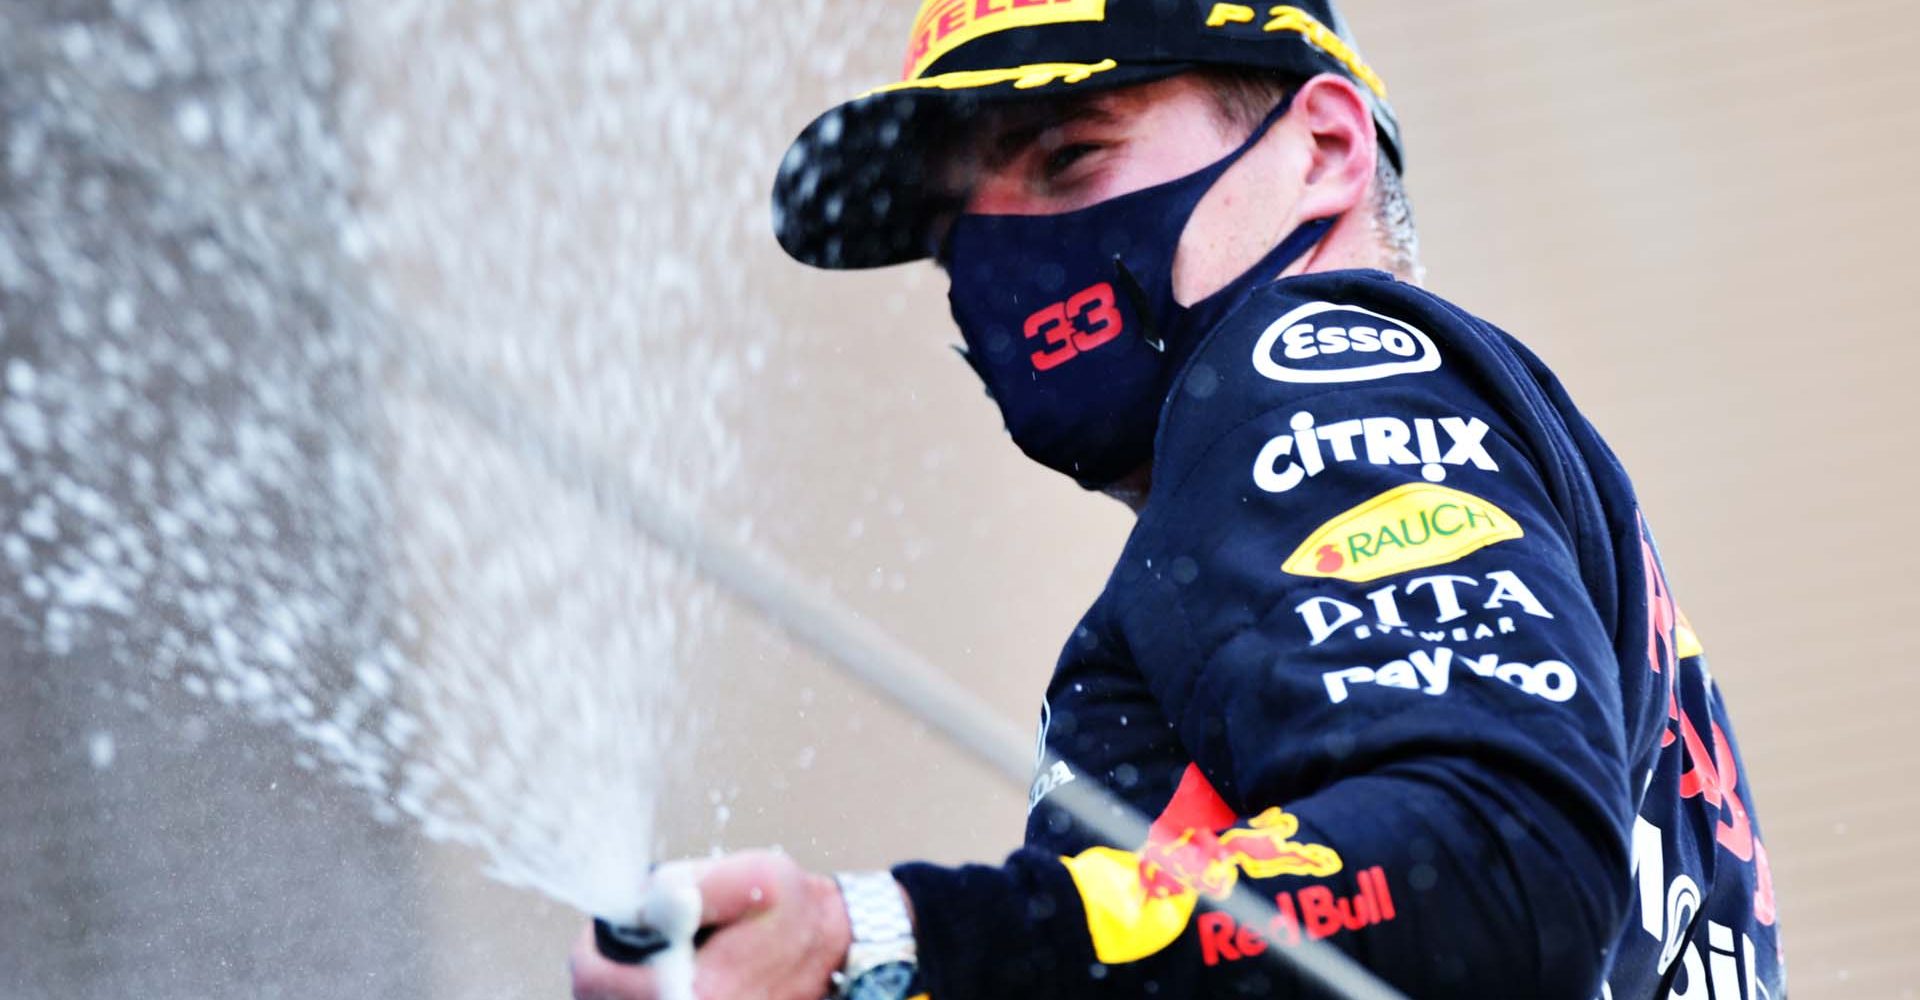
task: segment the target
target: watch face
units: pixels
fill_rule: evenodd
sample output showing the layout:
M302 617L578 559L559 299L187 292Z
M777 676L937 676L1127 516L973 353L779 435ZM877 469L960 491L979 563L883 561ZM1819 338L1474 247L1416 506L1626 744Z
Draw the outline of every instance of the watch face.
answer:
M849 1000L906 1000L915 980L916 966L905 962L892 962L877 966L855 978L844 996Z

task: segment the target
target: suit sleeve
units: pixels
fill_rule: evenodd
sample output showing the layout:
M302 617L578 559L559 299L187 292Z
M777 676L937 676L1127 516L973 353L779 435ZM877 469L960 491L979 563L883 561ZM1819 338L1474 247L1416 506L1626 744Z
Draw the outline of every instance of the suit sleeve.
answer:
M1343 950L1412 997L1595 997L1628 900L1633 792L1624 744L1617 657L1580 566L1578 533L1541 470L1558 459L1457 382L1436 374L1297 394L1170 426L1153 498L1117 577L1136 576L1116 608L1117 629L1194 763L1178 822L1138 850L1096 850L1065 860L1022 850L997 867L902 866L897 872L916 904L933 998L1313 995L1260 955L1274 946L1313 937ZM1206 904L1237 888L1273 901L1279 915L1269 927L1241 927Z

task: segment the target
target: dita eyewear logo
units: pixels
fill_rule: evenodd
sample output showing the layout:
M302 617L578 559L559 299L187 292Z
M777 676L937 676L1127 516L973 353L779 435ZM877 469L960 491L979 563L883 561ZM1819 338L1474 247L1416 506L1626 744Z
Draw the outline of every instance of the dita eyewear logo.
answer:
M1035 760L1035 777L1029 789L1028 811L1029 815L1046 796L1059 787L1075 780L1075 775L1065 760L1055 759L1049 761L1048 740L1053 716L1049 699L1043 699L1040 725L1036 739Z
M1423 575L1365 593L1365 606L1324 594L1311 597L1294 608L1308 632L1311 646L1316 647L1339 635L1362 641L1377 636L1402 636L1436 643L1451 640L1457 643L1490 639L1517 631L1509 609L1543 620L1553 620L1554 616L1515 572L1497 569L1479 577L1450 574Z

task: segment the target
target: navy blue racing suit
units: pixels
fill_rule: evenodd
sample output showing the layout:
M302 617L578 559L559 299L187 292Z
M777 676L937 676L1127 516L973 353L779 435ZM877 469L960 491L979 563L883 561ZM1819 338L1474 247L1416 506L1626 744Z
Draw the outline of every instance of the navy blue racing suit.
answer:
M1500 329L1380 271L1304 275L1265 286L1194 348L1166 401L1155 446L1151 492L1105 589L1068 640L1046 694L1042 749L1024 846L998 866L899 865L894 871L916 908L923 982L934 999L1313 996L1264 952L1308 937L1336 946L1412 997L1701 998L1779 1000L1785 981L1766 851L1732 729L1695 634L1677 607L1626 472L1541 361ZM1145 844L1102 844L1048 797L1069 782L1101 782L1155 822ZM1278 917L1249 928L1208 904L1239 886L1273 901Z

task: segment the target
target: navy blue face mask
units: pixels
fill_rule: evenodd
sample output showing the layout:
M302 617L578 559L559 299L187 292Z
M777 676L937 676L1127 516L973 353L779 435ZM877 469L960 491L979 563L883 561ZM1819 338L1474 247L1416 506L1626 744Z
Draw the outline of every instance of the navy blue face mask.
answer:
M1218 162L1182 178L1059 215L961 215L952 224L941 257L952 279L948 299L967 348L963 352L1002 411L1010 436L1030 458L1095 490L1111 485L1150 461L1159 412L1177 372L1200 339L1261 286L1323 239L1334 219L1305 223L1225 288L1188 307L1176 303L1173 287L1173 258L1187 222L1206 193L1289 110L1291 96L1264 119L1246 142Z

